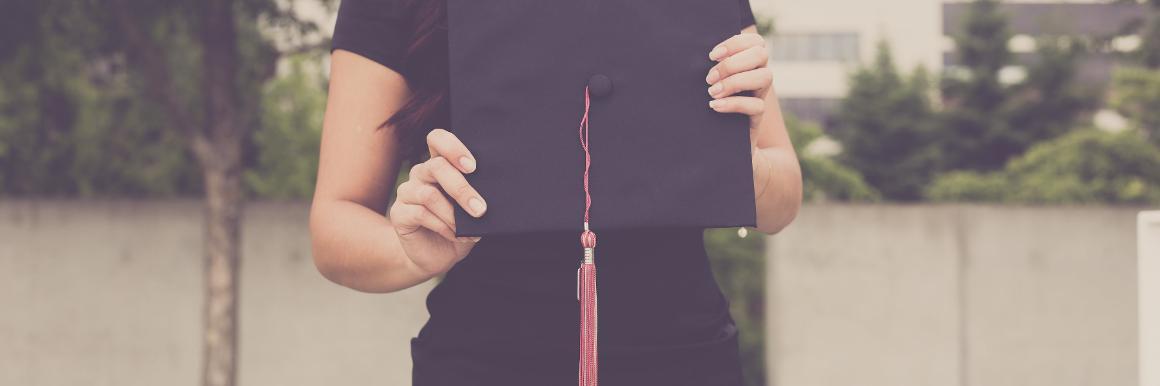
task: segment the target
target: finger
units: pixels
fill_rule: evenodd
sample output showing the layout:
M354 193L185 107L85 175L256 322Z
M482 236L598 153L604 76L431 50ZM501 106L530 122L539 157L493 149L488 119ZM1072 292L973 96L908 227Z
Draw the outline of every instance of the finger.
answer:
M475 217L481 217L486 210L486 204L481 196L466 180L462 173L448 162L446 158L437 156L412 168L412 178L430 184L436 184L470 214Z
M763 47L751 47L726 58L712 68L706 78L706 82L710 84L716 83L718 80L726 78L735 74L759 68L766 67L768 63L768 51Z
M752 47L765 47L765 39L761 35L754 33L742 33L733 36L714 47L709 54L711 60L718 61L736 53Z
M424 206L454 231L456 227L454 216L454 209L451 203L438 188L433 185L415 181L408 180L399 185L398 192L398 201L408 204Z
M419 231L423 229L427 229L436 233L450 241L459 241L452 230L425 207L418 205L404 204L400 203L393 206L390 213L392 221L396 228L400 236L405 236Z
M443 129L435 129L429 132L426 139L431 157L441 156L449 160L454 160L455 167L464 173L472 173L476 168L476 162L474 157L464 144L452 133Z
M726 98L715 99L709 102L711 108L716 111L724 113L739 113L751 116L759 116L764 113L765 101L757 97L739 96L724 97Z
M768 87L772 84L772 71L767 68L762 68L743 72L731 76L720 81L708 88L709 94L714 98L720 98L730 96L743 91L756 91L764 89Z

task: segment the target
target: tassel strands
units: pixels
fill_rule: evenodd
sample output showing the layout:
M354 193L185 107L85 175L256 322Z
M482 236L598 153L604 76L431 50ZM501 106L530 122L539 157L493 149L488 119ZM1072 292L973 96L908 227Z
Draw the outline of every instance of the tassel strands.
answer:
M596 269L593 259L593 248L587 247L584 250L584 261L579 268L580 284L581 328L579 386L597 386L597 319L597 304ZM592 235L591 231L585 234Z
M594 250L596 243L596 234L589 229L589 212L591 205L591 198L589 186L589 171L591 160L588 143L588 131L590 100L589 90L585 87L585 105L584 114L580 124L580 142L585 158L583 178L583 186L585 194L585 202L583 231L580 235L580 242L583 249L583 258L577 272L577 295L580 307L580 341L579 372L578 377L580 386L596 386L598 382L597 337L597 298L596 269L594 259Z

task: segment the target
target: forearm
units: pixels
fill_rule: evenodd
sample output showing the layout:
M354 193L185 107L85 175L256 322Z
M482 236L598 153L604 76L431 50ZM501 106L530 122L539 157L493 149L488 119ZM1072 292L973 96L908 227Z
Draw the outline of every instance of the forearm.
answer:
M755 150L754 156L757 166L755 172L765 176L755 175L755 181L763 179L764 186L760 186L755 189L755 203L757 215L757 229L767 234L775 234L791 223L796 216L801 205L802 195L802 183L800 167L795 153L778 147L771 147Z
M760 122L759 132L777 133L757 140L754 150L754 170L757 229L767 234L775 234L791 223L799 211L802 200L802 178L800 166L797 156L789 139L775 91L770 87L764 97L765 103L764 115Z
M355 202L340 200L316 200L312 207L310 221L315 264L324 277L336 283L359 291L379 293L392 292L408 288L424 282L435 276L419 269L406 254L390 221L383 215Z

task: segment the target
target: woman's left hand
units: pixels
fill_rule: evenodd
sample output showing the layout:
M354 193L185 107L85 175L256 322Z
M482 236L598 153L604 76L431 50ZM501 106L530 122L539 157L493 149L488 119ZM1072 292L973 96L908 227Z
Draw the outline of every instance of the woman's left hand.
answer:
M707 73L706 82L710 85L707 92L714 98L710 103L710 108L723 113L740 113L750 116L751 138L764 115L766 103L765 98L771 88L772 80L772 72L768 67L768 53L765 46L765 40L761 35L754 33L741 33L730 38L713 48L709 54L710 59L719 62Z
M717 45L709 54L710 59L718 62L708 73L706 81L709 85L708 92L713 98L709 103L711 108L722 113L741 113L750 117L750 146L754 180L755 197L761 197L768 185L772 166L764 153L758 151L757 138L766 109L772 83L772 72L768 67L768 53L765 46L765 40L761 35L750 32L742 32Z

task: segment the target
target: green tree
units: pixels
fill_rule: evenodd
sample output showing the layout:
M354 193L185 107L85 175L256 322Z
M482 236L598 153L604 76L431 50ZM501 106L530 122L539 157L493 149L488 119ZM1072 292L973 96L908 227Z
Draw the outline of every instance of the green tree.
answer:
M922 190L931 179L938 166L938 162L933 123L934 116L929 98L930 88L925 71L920 67L912 75L904 76L898 72L887 43L880 42L874 64L861 68L851 76L849 93L842 101L836 115L837 126L830 134L843 145L838 159L844 164L860 172L867 182L887 199L903 201L919 200L922 196Z
M1160 147L1160 69L1151 69L1144 67L1129 66L1117 69L1113 77L1113 90L1110 103L1118 111L1132 122L1134 126L1145 133L1153 144Z
M1078 60L1085 52L1085 48L1072 37L1060 36L1049 36L1038 39L1036 58L1028 67L1027 78L1011 87L1010 97L1002 115L1008 129L1013 152L1021 153L1038 142L1055 138L1072 130L1083 119L1099 106L1100 102L1096 90L1081 85L1077 82Z
M243 179L253 127L260 126L261 88L275 73L276 64L282 53L271 36L260 29L264 26L284 31L287 35L296 36L314 31L318 26L297 18L293 12L273 0L176 0L148 2L118 0L103 4L91 3L90 14L107 15L104 27L116 33L115 49L126 57L132 71L140 75L146 95L157 101L169 124L178 131L201 172L206 204L204 342L202 383L206 385L226 386L235 384L237 371L238 291L242 210L245 198Z
M236 377L237 298L241 212L245 196L242 171L255 162L262 166L253 180L284 172L271 166L281 164L269 157L249 157L256 148L279 146L277 127L254 134L251 128L261 127L263 86L275 75L275 65L284 52L312 48L300 38L317 30L317 26L297 18L282 2L274 0L180 0L150 1L41 0L9 2L0 16L0 56L0 112L0 191L6 194L101 195L145 195L204 194L206 201L204 343L203 384L233 385ZM277 125L285 125L275 107L270 107L268 117ZM287 190L260 183L256 186L272 191ZM277 31L282 44L277 45L271 31Z
M326 101L325 88L326 81L317 66L319 55L307 54L287 60L288 73L269 82L263 89L261 103L261 126L254 134L253 139L256 150L256 163L244 173L248 189L259 197L272 198L309 198L313 192L317 168L323 115Z
M956 51L962 71L953 71L941 81L943 97L947 107L940 119L940 142L946 169L992 170L1000 168L1008 158L1020 152L1015 140L1010 137L1010 131L1000 114L1009 97L1008 89L1001 83L999 72L1011 63L1011 55L1007 43L1011 36L1006 15L1001 12L999 2L995 0L975 0L971 4L965 21L958 34L954 36Z
M179 134L169 129L165 117L141 91L137 74L127 71L126 63L112 48L116 39L105 32L90 17L87 4L82 1L13 1L0 15L0 138L0 194L15 196L164 196L196 194L201 188L196 166L191 165Z
M1160 69L1160 0L1147 0L1147 3L1150 7L1150 16L1147 23L1141 32L1141 46L1135 51L1135 58L1143 67L1154 69Z
M739 238L735 228L709 229L704 235L707 254L709 255L715 277L730 302L730 313L736 322L739 332L739 342L743 373L747 386L767 386L765 366L765 253L764 237L751 237Z
M1160 204L1160 149L1141 140L1141 133L1133 130L1115 133L1089 129L1078 130L1054 140L1037 145L1022 156L1011 161L1003 170L990 173L965 172L951 173L940 177L928 190L928 196L935 201L974 201L1043 204L1116 203L1143 204Z
M815 124L800 120L789 114L784 114L788 133L798 155L803 175L803 199L807 201L833 200L844 201L875 201L880 199L880 194L867 184L858 172L827 157L811 154L808 147L823 136L823 130Z
M1111 106L1131 121L1133 125L1147 134L1152 143L1160 147L1160 109L1156 108L1160 105L1160 0L1148 0L1150 15L1146 24L1140 32L1142 44L1131 56L1131 61L1125 66L1118 68L1113 76Z
M993 171L1002 168L1008 160L1021 154L1037 143L1063 135L1078 125L1098 104L1095 90L1085 89L1076 83L1077 61L1085 52L1080 40L1067 36L1045 36L1040 38L1034 62L1026 63L1026 78L1008 86L1000 78L1000 71L1013 64L1012 55L1006 46L1011 36L1007 18L1000 8L1000 2L995 0L976 0L971 3L969 12L960 32L955 38L962 69L949 71L941 83L945 106L939 120L939 139L945 170Z

